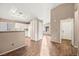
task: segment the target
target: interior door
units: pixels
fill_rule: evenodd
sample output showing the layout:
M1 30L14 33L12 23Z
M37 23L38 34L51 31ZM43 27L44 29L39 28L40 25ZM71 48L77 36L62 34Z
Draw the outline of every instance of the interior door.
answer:
M67 19L65 20L61 20L60 23L60 39L65 39L72 40L73 43L74 40L74 30L73 25L74 27L73 23L74 25L73 20L74 19Z

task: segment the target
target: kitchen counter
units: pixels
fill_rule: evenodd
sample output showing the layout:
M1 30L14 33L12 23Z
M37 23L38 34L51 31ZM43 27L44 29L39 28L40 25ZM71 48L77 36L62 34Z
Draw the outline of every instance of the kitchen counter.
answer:
M5 33L16 32L25 32L23 31L0 31L0 33Z

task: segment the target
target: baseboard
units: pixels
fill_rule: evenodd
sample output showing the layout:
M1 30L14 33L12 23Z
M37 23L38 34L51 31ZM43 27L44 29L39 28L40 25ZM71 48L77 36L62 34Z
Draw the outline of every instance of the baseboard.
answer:
M38 42L43 39L39 39L41 40L30 40L34 42Z
M74 45L75 48L77 48L79 47Z
M60 44L60 42L52 41L50 42Z
M77 50L78 51L78 46L75 46L74 44L74 46ZM79 55L77 51L77 56L79 56Z
M25 45L18 47L14 49L1 53L0 52L0 56L11 52L21 48L25 46Z

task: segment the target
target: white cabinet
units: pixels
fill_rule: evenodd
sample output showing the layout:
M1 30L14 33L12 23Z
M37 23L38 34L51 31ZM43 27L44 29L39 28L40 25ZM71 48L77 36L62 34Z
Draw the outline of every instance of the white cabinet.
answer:
M7 31L7 23L5 22L0 22L0 31Z

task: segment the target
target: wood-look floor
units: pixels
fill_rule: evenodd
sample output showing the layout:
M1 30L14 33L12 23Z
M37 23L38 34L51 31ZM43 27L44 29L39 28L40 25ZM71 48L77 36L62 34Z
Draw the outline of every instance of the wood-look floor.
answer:
M40 54L40 52L41 40L39 41L34 41L28 38L26 38L26 46L15 51L8 53L2 56L39 56Z
M52 42L53 47L51 47L50 54L52 57L53 55L60 56L77 56L77 48L75 48L71 45L61 43L60 45L60 43L56 43ZM51 51L55 50L54 51L54 52Z
M76 56L77 54L77 49L72 46L70 42L66 40L64 42L62 39L62 43L59 43L51 42L51 37L46 35L46 36L43 37L43 40L35 41L31 40L30 38L26 38L26 46L22 48L12 52L4 55L5 56Z

